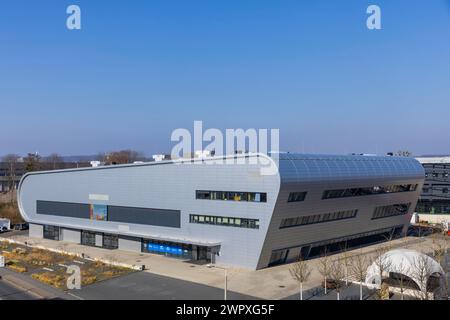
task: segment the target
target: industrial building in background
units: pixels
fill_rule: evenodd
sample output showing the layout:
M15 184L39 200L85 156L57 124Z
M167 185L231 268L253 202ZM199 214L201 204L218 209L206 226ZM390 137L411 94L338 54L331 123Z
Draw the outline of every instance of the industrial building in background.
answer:
M415 158L423 165L425 172L425 180L421 195L416 208L419 220L437 224L446 223L450 223L450 156L442 157L432 156L434 157L423 157Z
M171 160L159 159L153 162L27 173L19 184L18 203L23 218L30 223L30 236L34 237L66 241L111 249L118 249L159 254L189 260L203 260L208 262L257 269L321 255L325 250L330 253L338 251L345 247L355 247L403 235L406 231L424 182L424 169L416 159L407 157L352 155L312 155L280 153L277 162L267 155L243 153L225 157L220 156ZM261 175L263 165L273 162L279 170L273 175ZM246 160L237 164L218 163L218 159Z

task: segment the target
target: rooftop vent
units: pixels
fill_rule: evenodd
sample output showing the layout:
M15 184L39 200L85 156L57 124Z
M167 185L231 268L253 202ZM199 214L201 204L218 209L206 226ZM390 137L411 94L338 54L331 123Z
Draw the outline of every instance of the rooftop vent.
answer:
M165 155L161 154L156 154L151 157L153 158L155 162L163 161L165 157Z
M199 151L195 151L195 156L198 158L205 158L211 155L211 152L208 150L201 150Z

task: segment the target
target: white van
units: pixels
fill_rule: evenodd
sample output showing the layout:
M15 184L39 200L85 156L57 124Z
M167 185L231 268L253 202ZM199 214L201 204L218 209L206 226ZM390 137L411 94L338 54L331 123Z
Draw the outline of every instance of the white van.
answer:
M0 218L0 233L5 232L10 230L10 220L8 219Z

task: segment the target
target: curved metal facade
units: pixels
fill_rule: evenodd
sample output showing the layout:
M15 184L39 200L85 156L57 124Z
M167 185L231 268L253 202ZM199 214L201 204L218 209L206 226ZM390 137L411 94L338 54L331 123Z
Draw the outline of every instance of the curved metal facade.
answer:
M218 158L190 161L168 161L152 163L29 173L22 178L19 188L18 200L21 213L25 220L35 225L59 226L72 236L64 240L79 242L78 231L87 230L120 235L118 248L140 250L141 239L160 239L199 246L216 246L220 252L215 262L255 269L267 267L273 261L273 253L282 250L287 250L285 263L297 258L302 246L370 231L407 225L409 214L376 220L371 220L374 209L380 206L406 202L411 202L413 209L423 183L424 174L422 166L414 159L390 157L280 154L277 162L280 171L273 175L261 175L262 163L249 163L234 165L214 163ZM52 202L73 204L76 212L76 205L108 205L119 221L100 221L78 217L75 212L66 217L58 212L44 213ZM419 188L408 192L369 195L336 199L322 199L325 190L404 184L417 184ZM283 219L351 209L359 210L353 219L326 222L289 228L279 228ZM229 201L196 199L197 190L235 191L266 194L267 202ZM191 223L190 215L203 215L258 220L258 228L253 229L227 226ZM288 202L290 192L306 192L306 198L300 202ZM139 214L159 214L158 218L139 223ZM179 225L171 225L169 220L164 220L164 212L171 212L171 219L176 219L179 212ZM246 155L232 158L257 158L272 161L265 155ZM126 211L122 208L140 208L128 211L132 222L126 222Z

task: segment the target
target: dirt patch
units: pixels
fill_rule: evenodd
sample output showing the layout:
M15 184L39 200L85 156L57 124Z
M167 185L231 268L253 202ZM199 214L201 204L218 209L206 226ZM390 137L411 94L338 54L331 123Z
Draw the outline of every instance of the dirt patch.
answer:
M28 274L33 278L54 287L62 289L66 288L67 279L71 274L67 273L67 267L74 264L80 268L81 276L81 285L84 286L112 278L135 272L135 270L128 268L108 265L102 262L79 258L73 256L37 248L32 248L17 244L10 243L6 241L0 241L0 254L5 257L5 263L6 267L13 271Z

